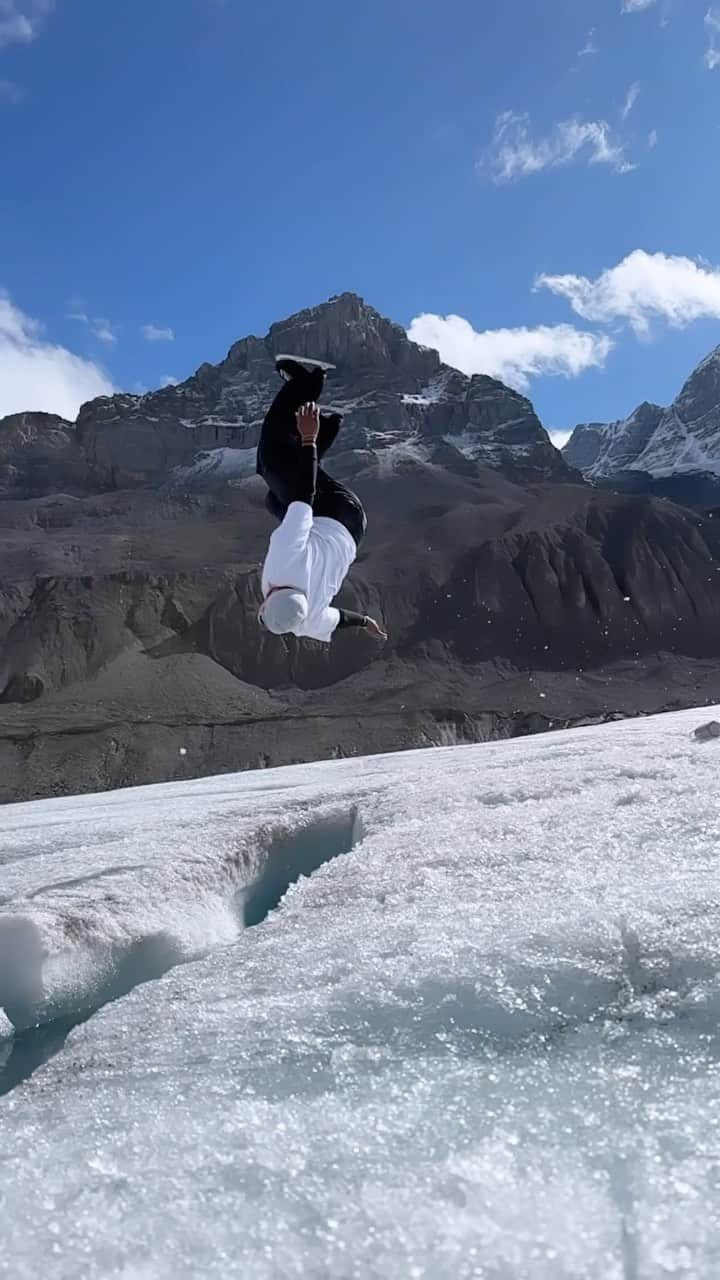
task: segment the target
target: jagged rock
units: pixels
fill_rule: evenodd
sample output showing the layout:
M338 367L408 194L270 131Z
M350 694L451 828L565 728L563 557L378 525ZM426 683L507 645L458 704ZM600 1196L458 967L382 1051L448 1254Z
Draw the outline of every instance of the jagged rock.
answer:
M0 419L0 496L32 497L64 490L74 491L84 486L87 465L78 446L74 425L59 416L41 412L25 412Z
M615 497L572 486L543 486L532 496L486 469L473 478L434 465L417 470L396 467L387 475L366 473L358 479L370 516L370 536L343 592L344 604L383 616L391 632L393 650L409 662L426 661L434 644L448 663L470 664L503 658L531 669L586 667L662 649L702 657L715 653L720 642L720 598L716 586L720 560L720 525L651 499ZM104 519L98 521L96 499L77 504L73 523L55 530L50 547L34 523L25 546L28 562L53 570L19 582L0 580L0 701L30 702L91 679L124 653L140 649L156 659L201 652L250 687L310 690L333 686L377 661L378 651L365 635L345 636L329 648L270 637L258 628L259 565L271 523L262 508L262 485L239 491L214 509L172 508L164 518L158 514L152 537L144 532L148 515L143 494L122 503L108 494ZM71 571L61 569L71 547L74 555Z
M570 464L578 469L590 480L598 480L636 469L635 464L648 445L664 413L663 408L644 401L629 418L608 424L592 423L577 426L562 453Z
M55 447L55 468L39 489L39 468L32 489L22 483L31 461L28 442L14 435L15 449L8 448L7 466L16 468L15 491L26 495L52 491L62 465L73 475L72 491L94 492L139 486L170 484L196 490L221 486L250 474L262 418L279 385L273 359L281 350L322 357L336 365L325 396L345 416L341 446L347 451L382 453L410 442L419 458L447 440L458 452L475 462L504 472L514 480L578 480L551 443L528 400L491 378L467 376L442 364L438 354L410 342L403 328L385 319L356 295L347 293L272 326L265 338L249 337L234 344L220 365L203 364L187 381L143 396L121 395L101 398L82 406L74 431L67 423L66 439Z
M694 737L699 741L709 741L720 738L720 724L716 721L711 721L697 727L694 731Z
M720 500L720 350L718 346L694 371L671 406L666 408L647 403L641 404L629 418L608 424L591 423L578 425L563 451L564 459L593 483L610 484L626 492L647 492L706 509Z
M447 367L353 295L346 294L234 345L220 366L204 365L184 384L142 397L114 396L84 405L76 426L27 414L0 425L6 480L0 518L0 801L234 769L532 731L585 719L706 702L715 687L715 658L720 646L720 523L647 497L619 496L589 487L555 450L526 399L489 378L469 378ZM380 648L363 633L347 632L328 647L270 637L258 627L259 568L272 523L264 507L264 484L254 473L254 447L263 413L277 386L273 355L287 349L324 356L337 365L326 400L347 416L331 461L333 473L352 479L369 511L369 535L339 601L383 619L391 636Z

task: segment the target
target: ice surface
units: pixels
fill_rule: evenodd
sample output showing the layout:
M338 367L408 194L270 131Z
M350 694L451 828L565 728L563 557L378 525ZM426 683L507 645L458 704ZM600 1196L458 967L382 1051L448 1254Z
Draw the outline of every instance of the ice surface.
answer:
M183 964L102 1009L72 1033L50 1061L0 1102L0 1271L14 1277L397 1277L636 1280L720 1275L720 1073L717 1022L720 1009L720 743L695 741L696 712L503 743L300 767L0 809L0 881L5 919L21 917L33 980L14 997L31 1006L39 983L67 1001L56 975L75 960L84 975L146 938L168 937ZM266 910L293 873L312 869L255 928L242 929L244 909L258 883L278 872Z

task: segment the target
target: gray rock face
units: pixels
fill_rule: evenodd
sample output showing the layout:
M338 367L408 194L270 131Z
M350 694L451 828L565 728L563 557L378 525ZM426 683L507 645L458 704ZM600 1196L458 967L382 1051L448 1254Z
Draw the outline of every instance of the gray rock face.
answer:
M684 478L682 489L685 499L695 505L708 505L709 490L720 489L720 350L718 346L695 370L672 405L665 409L648 403L642 404L629 418L608 424L583 424L577 427L563 451L566 461L593 483L621 480L624 490L661 492L660 482ZM696 486L687 485L690 477L698 477Z
M25 412L0 419L0 496L16 496L35 497L67 489L71 491L84 484L86 472L85 461L78 446L73 424L55 415L39 412Z
M385 319L354 294L345 294L273 326L265 338L248 337L234 344L220 365L203 364L187 382L143 396L121 395L98 399L83 406L75 428L63 423L63 442L55 428L54 471L39 488L38 429L32 441L1 422L0 433L8 436L7 467L14 467L17 476L13 492L22 497L53 491L61 468L72 478L71 493L96 492L153 484L205 489L250 474L262 419L279 385L273 359L280 351L320 357L336 364L324 398L345 415L341 447L349 453L385 454L388 466L396 455L412 452L418 461L429 461L435 449L447 442L473 465L490 466L517 480L578 479L551 443L528 400L488 377L470 378L442 364L437 353L411 343L402 328Z
M258 627L259 566L272 524L262 507L263 486L255 477L220 495L183 495L140 489L86 498L0 502L0 801L374 751L472 740L618 714L665 709L716 699L716 657L720 644L720 525L653 499L614 496L573 484L516 486L495 471L472 476L410 460L382 475L374 458L358 476L371 530L339 601L385 621L391 641L381 648L363 634L347 632L329 647L270 637Z
M577 426L563 451L563 455L568 462L582 472L587 479L596 480L608 478L632 469L649 444L665 411L661 407L645 402L639 406L629 418L608 424L590 423Z
M650 498L610 494L585 484L554 449L527 400L487 377L466 378L352 295L344 295L234 345L220 366L203 365L185 384L142 397L116 396L84 406L76 425L31 413L0 425L0 801L343 755L464 741L706 701L716 694L716 656L720 648L720 524ZM369 534L338 602L382 619L391 639L380 648L364 633L346 632L328 646L271 637L258 626L259 568L273 524L264 508L264 485L254 473L254 448L263 414L278 385L273 356L282 350L323 356L337 365L325 398L347 416L331 458L333 474L352 477L369 514Z

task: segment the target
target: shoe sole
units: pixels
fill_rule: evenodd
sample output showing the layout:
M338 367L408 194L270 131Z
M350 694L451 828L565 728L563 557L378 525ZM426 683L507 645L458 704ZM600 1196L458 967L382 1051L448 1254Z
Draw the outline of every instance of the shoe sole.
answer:
M309 371L318 367L325 372L336 369L334 364L315 359L305 358L287 353L280 353L275 358L276 365L283 360L292 360L301 365Z

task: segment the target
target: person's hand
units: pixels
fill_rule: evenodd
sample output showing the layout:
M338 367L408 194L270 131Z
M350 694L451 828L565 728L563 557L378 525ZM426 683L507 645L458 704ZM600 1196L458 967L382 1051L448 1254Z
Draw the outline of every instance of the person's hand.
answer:
M388 637L387 634L374 619L369 618L365 628L366 631L370 636L379 641L387 641Z
M312 444L317 442L320 424L320 412L318 406L312 402L301 407L296 415L297 427L303 444Z

